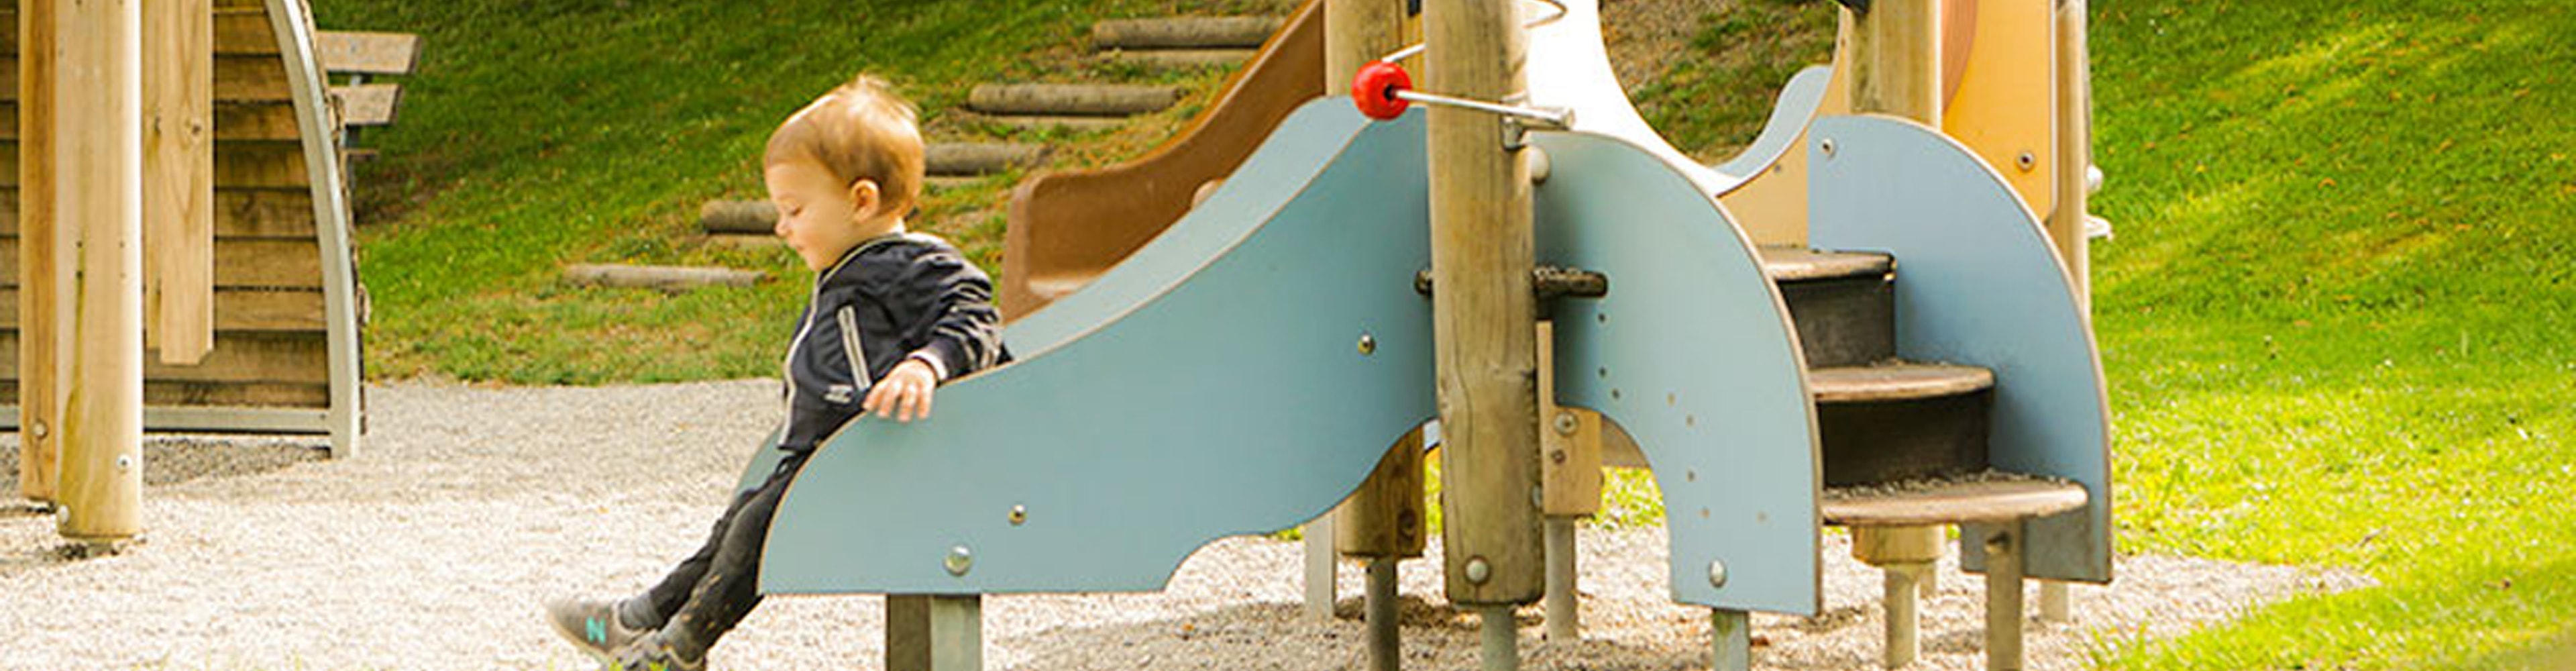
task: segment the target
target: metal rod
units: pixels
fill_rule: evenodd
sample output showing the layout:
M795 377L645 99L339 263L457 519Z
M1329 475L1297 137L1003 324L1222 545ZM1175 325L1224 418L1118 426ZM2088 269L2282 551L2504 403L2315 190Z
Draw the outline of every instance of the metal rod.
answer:
M1482 671L1516 671L1519 667L1516 632L1512 605L1479 605L1481 638L1482 642L1480 660Z
M1486 112L1509 117L1523 118L1556 128L1568 127L1572 120L1572 111L1508 106L1500 104L1411 90L1400 90L1394 93L1397 98L1423 104L1443 105Z
M1712 609L1712 671L1750 671L1752 667L1750 653L1751 645L1749 613L1743 610Z
M1396 557L1375 557L1369 562L1367 588L1365 595L1365 624L1368 642L1369 668L1375 671L1395 671L1401 667L1401 647L1397 597L1398 577Z
M2049 580L2035 580L2039 587L2039 594L2036 618L2044 622L2062 623L2073 621L2069 585L2064 582Z
M1328 512L1308 524L1304 531L1304 613L1310 620L1329 621L1333 618L1336 598L1336 558L1334 548L1334 514Z
M1532 29L1549 25L1561 20L1570 14L1570 9L1560 0L1535 0L1555 7L1557 11L1553 14L1543 16L1526 21L1521 25L1525 29ZM1427 43L1415 43L1392 52L1380 58L1380 61L1392 63L1424 53L1427 49Z
M1568 516L1549 516L1544 520L1546 587L1544 595L1546 638L1551 642L1572 642L1580 640L1579 604L1577 597L1576 527L1575 518Z
M1986 633L1987 670L1992 671L2020 671L2023 661L2023 561L2022 550L2023 522L2017 521L1999 525L1997 531L1985 541L1987 598Z
M1916 584L1926 565L1919 563L1892 563L1883 567L1883 606L1885 613L1885 646L1882 657L1883 668L1896 669L1912 664L1919 652L1918 621L1919 594Z

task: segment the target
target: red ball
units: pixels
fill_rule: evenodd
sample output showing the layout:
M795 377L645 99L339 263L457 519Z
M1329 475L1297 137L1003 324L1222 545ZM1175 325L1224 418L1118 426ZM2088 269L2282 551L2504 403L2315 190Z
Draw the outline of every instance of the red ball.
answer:
M1352 92L1355 106L1366 116L1379 120L1391 120L1401 115L1409 105L1409 101L1397 97L1397 92L1412 89L1412 83L1408 73L1399 65L1383 61L1372 61L1359 69L1353 81Z

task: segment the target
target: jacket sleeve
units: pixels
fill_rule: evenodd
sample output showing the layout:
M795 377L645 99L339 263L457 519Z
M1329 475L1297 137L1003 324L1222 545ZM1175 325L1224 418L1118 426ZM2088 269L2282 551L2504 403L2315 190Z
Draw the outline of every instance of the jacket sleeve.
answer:
M907 295L922 297L924 313L936 316L924 344L907 356L927 358L942 380L968 375L993 366L1001 360L1000 313L994 305L992 282L986 274L954 252L944 250L923 255L909 265L899 283Z

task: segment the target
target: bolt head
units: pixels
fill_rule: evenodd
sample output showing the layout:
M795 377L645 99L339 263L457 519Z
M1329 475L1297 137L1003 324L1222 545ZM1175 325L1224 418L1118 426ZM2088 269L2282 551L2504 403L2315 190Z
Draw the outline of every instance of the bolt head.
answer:
M2016 164L2019 169L2025 172L2035 169L2036 163L2036 157L2032 152L2024 151L2019 154L2016 158Z
M1358 340L1357 347L1358 352L1364 356L1373 354L1377 348L1377 343L1371 334L1363 333Z
M50 434L50 429L48 423L42 422L37 422L32 425L32 432L35 437L40 438L47 438Z
M1465 577L1470 584L1479 585L1485 584L1491 577L1491 567L1487 560L1481 557L1474 557L1469 560L1465 566Z
M114 462L116 469L121 472L131 471L134 467L136 461L132 455L118 455Z
M1723 560L1712 560L1708 568L1708 578L1712 587L1723 588L1728 580L1727 568Z
M1025 505L1014 505L1009 514L1009 522L1016 527L1026 522L1028 513Z
M1578 420L1571 412L1559 411L1553 419L1553 428L1560 435L1569 436L1573 435L1578 427Z
M969 548L963 545L959 545L951 548L943 562L944 569L953 576L963 576L971 569L973 561L972 554Z
M1830 138L1820 140L1820 148L1825 157L1829 159L1836 155L1838 147L1836 142Z

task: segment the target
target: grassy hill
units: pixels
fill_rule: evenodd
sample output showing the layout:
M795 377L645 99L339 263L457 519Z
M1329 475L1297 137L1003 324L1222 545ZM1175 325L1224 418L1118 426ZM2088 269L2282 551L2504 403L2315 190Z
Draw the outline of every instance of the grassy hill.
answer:
M2097 329L2114 404L2121 550L2356 569L2383 586L2262 608L2239 623L2164 642L2107 638L2098 665L2121 669L2564 668L2576 639L2576 450L2576 248L2576 81L2576 17L2562 0L2355 0L2335 3L2238 0L2098 0L2094 16L2099 161L2110 179L2095 208L2118 225L2119 238L2096 244ZM516 383L596 383L769 375L808 278L785 254L711 249L688 242L696 205L709 197L759 197L754 157L774 120L854 71L878 71L923 102L936 135L988 135L941 115L976 81L1115 75L1074 50L1093 17L1165 13L1174 4L1141 0L715 3L322 0L323 26L422 31L432 47L398 129L366 136L387 158L361 172L363 272L376 300L369 363L377 377L426 375ZM1640 107L1691 151L1714 156L1750 135L1779 80L1831 47L1825 3L1745 0L1698 18L1697 36L1639 91ZM565 288L554 277L564 262L718 262L773 270L780 279L758 288L678 294ZM1001 223L987 210L1008 178L934 200L928 221L991 264ZM1131 132L1070 138L1072 165L1117 159L1153 143L1204 100L1216 74L1169 76L1201 93ZM1281 8L1247 0L1196 11Z
M698 205L716 197L761 199L757 158L771 128L801 105L860 71L886 76L921 105L933 138L1014 137L1031 140L1082 140L1059 154L1059 164L1086 165L1135 154L1203 105L1222 73L1152 74L1097 62L1075 48L1094 18L1172 13L1174 3L1139 0L954 0L938 2L683 2L459 0L438 3L326 0L316 3L320 26L422 32L429 43L419 75L409 79L402 125L363 137L386 156L358 172L361 270L376 307L368 338L370 372L378 378L424 375L533 384L682 380L771 375L811 276L784 250L745 251L698 244L693 236ZM971 126L943 112L961 104L973 84L986 81L1066 81L1086 77L1175 82L1197 91L1189 101L1122 132L1060 138ZM562 265L579 262L716 263L772 271L778 280L751 289L713 289L671 296L649 291L571 288L557 281ZM989 267L998 253L1001 223L996 204L1013 175L933 197L916 227L953 238ZM1189 2L1191 12L1285 13L1282 0Z

